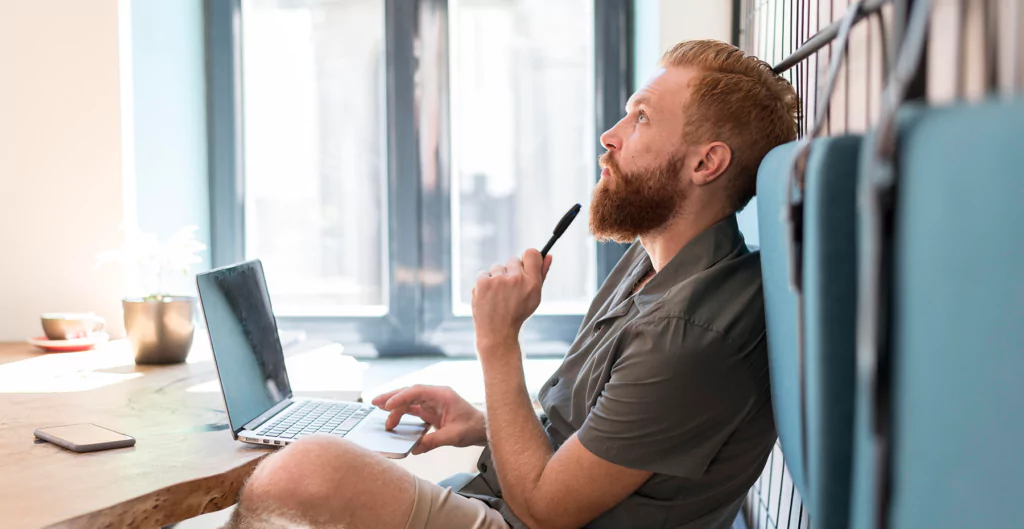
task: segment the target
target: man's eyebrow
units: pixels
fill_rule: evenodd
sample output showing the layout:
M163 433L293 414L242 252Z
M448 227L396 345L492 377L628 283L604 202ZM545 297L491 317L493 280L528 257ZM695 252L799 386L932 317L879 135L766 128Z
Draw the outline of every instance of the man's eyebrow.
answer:
M626 109L627 114L630 108L634 108L641 105L649 106L650 100L646 95L642 95L634 98L630 98L627 102Z

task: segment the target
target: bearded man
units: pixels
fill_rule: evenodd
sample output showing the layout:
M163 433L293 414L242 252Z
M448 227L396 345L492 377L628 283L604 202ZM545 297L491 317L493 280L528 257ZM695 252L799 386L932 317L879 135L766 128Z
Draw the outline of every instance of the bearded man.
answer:
M601 176L590 209L590 229L600 239L634 243L599 290L567 355L538 396L544 415L536 415L525 385L518 330L540 304L542 284L553 259L533 250L480 274L473 294L473 318L486 391L486 413L479 411L448 388L416 386L379 396L372 403L392 412L387 425L392 428L404 414L417 415L435 427L413 452L420 453L442 446L487 445L475 479L456 490L421 480L381 457L336 437L314 436L296 442L263 462L250 478L231 523L243 527L332 527L388 529L534 528L728 528L765 463L776 437L771 408L759 255L749 251L737 226L736 213L754 196L757 167L768 150L796 138L798 102L793 88L765 63L730 45L714 41L687 41L666 51L655 74L627 103L626 116L602 136Z

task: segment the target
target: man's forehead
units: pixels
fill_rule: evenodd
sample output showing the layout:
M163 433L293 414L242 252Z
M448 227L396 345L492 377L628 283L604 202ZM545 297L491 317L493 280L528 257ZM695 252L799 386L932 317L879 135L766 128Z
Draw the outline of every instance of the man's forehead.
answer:
M627 103L627 109L641 105L656 107L666 106L668 99L672 101L671 106L677 106L679 99L685 97L694 72L692 68L684 67L659 67L647 80L630 98Z

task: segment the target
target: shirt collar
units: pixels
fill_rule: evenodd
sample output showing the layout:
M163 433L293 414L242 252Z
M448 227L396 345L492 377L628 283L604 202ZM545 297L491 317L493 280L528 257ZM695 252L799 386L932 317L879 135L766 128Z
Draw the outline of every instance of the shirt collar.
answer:
M677 253L664 268L649 281L640 292L634 296L630 296L633 286L653 267L648 254L636 241L629 251L638 253L635 261L614 292L610 309L598 319L598 323L626 315L635 300L641 311L662 298L674 286L707 269L732 254L741 255L748 252L734 213L722 219L699 234L682 248Z
M666 266L651 279L634 298L642 310L663 297L670 289L693 276L710 268L730 255L742 255L748 251L737 223L736 214L731 214L706 229L682 247ZM646 252L642 252L638 265L634 270L635 277L640 277L653 267L650 258ZM632 289L632 282L625 287Z

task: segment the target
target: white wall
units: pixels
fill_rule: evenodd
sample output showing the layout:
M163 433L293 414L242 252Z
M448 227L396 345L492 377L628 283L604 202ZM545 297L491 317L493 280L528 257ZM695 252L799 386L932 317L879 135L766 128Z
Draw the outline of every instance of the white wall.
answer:
M683 40L713 39L729 43L732 37L732 0L660 0L660 39L662 51Z
M18 340L42 334L37 315L46 311L94 311L107 318L117 336L122 333L120 302L123 284L122 272L115 266L93 270L95 254L121 244L122 196L118 60L118 0L0 0L0 340Z
M646 80L663 52L680 41L702 39L714 39L729 43L732 37L732 0L634 0L634 49L635 79L640 83Z

